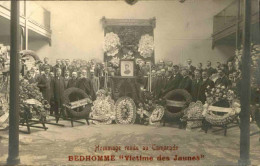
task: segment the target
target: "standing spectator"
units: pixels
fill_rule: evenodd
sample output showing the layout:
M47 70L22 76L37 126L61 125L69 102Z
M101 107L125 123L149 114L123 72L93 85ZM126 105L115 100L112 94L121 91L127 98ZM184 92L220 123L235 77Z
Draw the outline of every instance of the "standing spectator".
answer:
M30 84L34 84L37 83L36 79L34 77L35 73L34 70L29 70L31 71L28 71L26 76L25 79L27 79Z
M165 94L170 91L178 88L181 80L182 80L182 76L179 72L179 66L175 65L174 67L173 65L173 71L172 75L167 84L164 90L163 94Z
M219 71L217 70L221 69L221 63L219 62L217 62L216 70Z
M41 64L40 69L40 71L45 71L45 70L47 67L51 69L49 70L52 71L52 67L49 63L49 60L46 56L43 61L45 61Z
M50 105L51 103L51 91L52 93L51 88L51 80L52 80L49 74L50 72L50 68L47 66L46 65L45 72L43 75L42 74L39 80L38 85L39 88L42 93L43 96L45 100L47 100ZM52 112L51 113L52 115Z
M188 74L192 79L194 76L194 70L196 69L192 64L192 60L190 59L187 60L187 66Z
M65 89L67 89L67 86L70 79L70 75L69 70L65 70L64 73L64 79L65 85Z
M72 77L68 82L67 88L76 87L77 87L78 80L77 77L77 72L72 72Z
M82 72L80 74L80 78L78 82L78 88L82 89L82 90L90 96L91 96L92 100L95 100L95 93L93 89L93 86L90 79L88 78L87 78L86 74L87 74L86 70L82 70Z
M199 96L199 92L202 82L201 75L200 71L196 69L194 72L194 79L192 81L191 94L194 102L196 102L198 100Z
M209 77L213 75L212 74L218 73L216 72L218 71L211 66L211 61L207 61L207 66L205 70L206 70L208 74L207 74Z
M51 83L51 88L53 89L52 93L53 92L52 96L54 103L54 109L56 118L56 122L58 122L58 116L60 116L62 112L61 112L63 107L64 99L65 84L64 79L61 74L62 74L62 70L61 68L57 68L56 70L56 74L54 78Z
M190 94L191 92L192 80L190 79L189 74L189 70L185 68L183 69L182 70L182 78L179 84L179 87L178 88L187 90Z
M207 71L205 69L202 73L202 81L199 92L199 96L198 100L199 100L204 104L206 100L206 96L205 93L208 87L211 89L214 88L214 83L213 81L209 79L209 75Z
M100 86L99 77L95 76L95 74L94 70L90 70L91 74L91 77L90 77L92 85L93 85L93 89L95 93L99 90Z
M198 70L200 73L201 75L203 70L202 67L203 66L202 63L198 63L196 70Z
M218 72L218 78L215 83L215 86L221 85L222 87L222 85L226 87L230 86L230 82L226 76L225 75L225 74L222 69L219 69Z
M69 71L69 76L70 76L72 72L72 68L70 64L70 60L68 58L67 60L66 58L65 63L63 67L63 73L65 77L65 71Z
M56 72L58 68L61 69L62 69L62 66L61 61L62 60L58 59L56 60L56 64L53 68L54 75L56 75Z

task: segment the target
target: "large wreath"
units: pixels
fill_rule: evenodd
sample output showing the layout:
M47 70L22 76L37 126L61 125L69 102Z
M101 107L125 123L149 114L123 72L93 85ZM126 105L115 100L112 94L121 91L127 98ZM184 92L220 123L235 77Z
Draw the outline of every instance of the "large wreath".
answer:
M104 51L106 52L107 56L115 56L119 51L118 46L120 46L120 39L117 34L116 34L112 32L108 33L107 33L105 37L104 46Z
M147 34L145 35L143 35L140 40L139 43L138 48L139 46L138 51L142 57L146 58L151 57L154 50L154 44L153 37Z
M136 116L136 107L134 101L129 97L128 97L125 96L118 99L115 105L116 109L116 118L115 120L117 124L133 124L135 122Z
M224 86L219 85L215 88L211 89L208 87L206 92L206 96L207 96L206 102L203 107L203 114L205 117L206 121L213 125L226 125L231 122L239 115L240 111L240 106L239 101L237 101L235 92ZM223 116L223 113L217 114L214 112L223 112L224 108L226 110ZM219 110L221 111L216 111Z
M192 101L192 97L186 90L182 89L177 89L169 92L164 96L165 101L166 99L166 103L165 116L163 116L167 119L173 119L180 118L184 115L184 111L189 105Z
M89 115L91 108L92 101L88 95L81 89L73 87L72 88L66 89L64 93L64 103L68 105L72 102L83 99L88 98L89 100L87 105L86 106L71 110L72 109L66 109L65 116L69 115L70 117L77 118L87 118Z

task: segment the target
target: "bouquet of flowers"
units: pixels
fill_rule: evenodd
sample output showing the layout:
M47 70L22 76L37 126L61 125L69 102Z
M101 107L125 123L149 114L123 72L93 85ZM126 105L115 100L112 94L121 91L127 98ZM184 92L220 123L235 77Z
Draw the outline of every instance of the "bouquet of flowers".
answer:
M111 64L115 67L119 67L119 65L120 59L117 57L113 57L110 61Z
M117 34L116 34L112 32L108 33L107 33L105 37L104 46L104 51L106 52L107 56L114 56L118 53L119 49L118 51L118 46L120 46L120 40Z
M230 104L236 97L236 95L234 91L229 88L228 88L224 86L219 85L217 86L216 87L211 89L209 86L207 88L205 94L207 98L206 101L206 103L210 105L220 101L224 101L224 100L229 102Z
M154 44L153 37L147 34L145 35L143 35L140 40L139 43L138 48L139 46L138 51L142 57L146 58L151 57L154 50Z

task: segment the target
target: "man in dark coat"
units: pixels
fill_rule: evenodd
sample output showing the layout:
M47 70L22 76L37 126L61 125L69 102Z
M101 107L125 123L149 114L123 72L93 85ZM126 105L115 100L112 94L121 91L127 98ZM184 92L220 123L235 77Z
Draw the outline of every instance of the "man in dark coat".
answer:
M218 78L215 82L215 86L221 85L222 86L228 87L231 86L230 82L226 76L225 75L224 71L221 69L219 69L218 72Z
M61 113L64 102L64 97L65 85L64 78L60 75L62 74L62 70L59 68L57 68L55 77L53 79L51 85L52 85L51 88L53 89L52 93L53 91L52 97L55 104L55 109L54 107L55 115L57 116L61 114L59 113Z
M205 70L207 71L209 77L213 74L217 73L217 70L215 69L211 66L211 61L207 61L207 66Z
M53 66L53 71L56 76L56 73L57 69L61 69L62 71L62 64L60 59L57 59L56 61L56 65ZM61 72L61 74L62 74L62 73Z
M93 86L90 79L86 77L86 72L87 74L86 70L82 70L82 72L80 74L80 79L79 79L77 87L81 89L89 95L91 96L92 100L95 100L96 97L95 94L93 87Z
M52 71L52 67L49 63L49 59L46 57L45 56L44 61L40 66L40 71L45 71L46 68L50 68L50 71Z
M171 77L166 85L164 90L163 93L164 94L165 94L170 91L178 88L181 80L182 80L182 76L179 72L179 66L175 65L173 68L173 73Z
M52 80L50 76L49 77L50 69L49 67L46 67L45 72L42 76L41 74L40 80L39 78L38 86L40 90L41 91L43 96L45 100L47 100L50 105L51 95L51 80Z
M65 89L67 89L69 80L70 80L70 74L69 70L65 70L67 71L64 71L64 79L65 85Z
M68 81L67 88L76 87L77 87L78 80L77 77L77 72L72 72L72 76L70 80Z
M198 100L199 96L199 92L202 82L201 75L200 71L196 69L194 72L194 79L192 80L191 93L194 103L195 102Z
M190 77L194 77L194 72L196 68L196 67L192 65L192 61L193 60L189 59L187 61L187 66L188 74Z
M202 73L202 81L199 91L199 95L198 100L199 100L204 104L206 100L206 96L205 93L208 87L209 88L211 89L214 88L214 83L213 81L209 79L209 75L207 71L205 69Z
M183 76L179 84L179 88L178 86L179 89L184 89L188 91L190 94L191 92L192 81L189 76L189 72L188 69L184 68L182 71L182 76Z

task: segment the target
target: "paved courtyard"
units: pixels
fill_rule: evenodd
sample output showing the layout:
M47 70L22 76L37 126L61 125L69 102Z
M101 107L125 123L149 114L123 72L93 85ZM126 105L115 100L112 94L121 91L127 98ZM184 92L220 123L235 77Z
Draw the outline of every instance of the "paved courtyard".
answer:
M129 125L119 125L115 124L109 125L87 125L77 124L72 128L69 121L61 121L58 123L66 125L62 127L51 125L46 126L50 128L46 131L39 129L33 128L31 134L20 133L20 153L21 165L111 165L163 165L161 166L170 165L170 166L177 165L236 165L239 158L239 127L229 128L226 136L224 136L222 131L213 132L216 128L211 129L206 135L203 131L196 130L192 131L188 131L181 129L173 125L159 126ZM251 136L251 161L252 165L260 165L260 148L259 135ZM7 158L8 150L8 131L0 131L0 165L4 165ZM108 156L106 155L115 156L115 161L93 161L98 160L97 156ZM99 144L99 147L110 146L114 146L114 149L104 151L95 150ZM257 125L251 123L251 132L258 131ZM167 149L153 150L159 146L168 146ZM177 154L177 157L188 157L181 160L174 160ZM85 157L90 155L92 161L85 161ZM74 156L73 161L69 161L69 156ZM115 146L122 149L115 152ZM125 149L125 146L131 146L132 149ZM25 131L27 127L20 127L20 129ZM83 161L74 161L80 157ZM145 161L144 158L149 159ZM130 155L132 161L130 161ZM169 159L169 161L163 161Z

